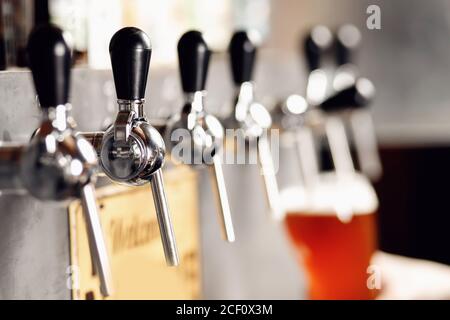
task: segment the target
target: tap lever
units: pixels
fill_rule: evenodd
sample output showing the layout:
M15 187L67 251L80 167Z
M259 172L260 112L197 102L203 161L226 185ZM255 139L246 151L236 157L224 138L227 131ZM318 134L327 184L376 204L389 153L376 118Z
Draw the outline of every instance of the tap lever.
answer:
M253 73L255 61L257 53L257 48L254 40L251 39L249 32L243 31L238 31L233 34L230 42L229 49L230 58L231 62L231 66L232 74L235 85L239 86L243 83L252 81L253 77Z
M381 176L383 171L380 156L378 150L378 146L376 134L372 117L370 113L366 110L355 110L350 117L350 123L359 165L362 172L366 174L372 181L377 181Z
M220 212L219 219L221 224L222 234L225 240L229 242L235 242L235 237L228 197L224 176L223 171L221 159L217 154L212 157L213 164L210 168L211 174L213 178L213 188Z
M146 33L139 29L134 27L125 27L115 33L110 42L109 49L114 80L116 88L117 98L120 100L126 100L131 101L144 99L152 50L151 42Z
M183 91L186 93L192 93L205 90L205 86L210 58L211 53L201 33L197 31L188 31L179 39L177 50L178 48L179 66Z
M299 160L300 166L301 174L303 181L304 186L308 188L314 186L317 182L319 178L319 169L318 165L317 152L314 139L313 132L311 128L307 126L300 126L296 131L296 152Z
M344 124L340 118L336 116L329 116L326 121L325 125L327 138L329 145L335 170L338 175L345 176L349 173L354 173L354 166L352 158L350 149L348 143L347 136Z
M67 104L69 92L71 59L72 55L71 50L64 38L64 34L61 29L51 24L47 24L35 28L30 35L27 48L30 68L41 107L46 108Z
M162 243L167 265L170 266L179 266L179 260L175 237L170 216L167 202L164 187L162 171L161 168L151 175L150 180L152 191L154 201L156 209L156 213L161 234Z
M273 160L272 155L267 136L267 132L258 138L257 151L258 149L258 156L261 168L261 172L264 182L266 197L269 207L271 210L272 216L275 220L280 221L283 217L284 212L282 210L279 193L279 190L276 176L275 167Z
M103 296L110 296L113 291L108 254L104 239L99 217L95 194L95 190L92 184L87 184L81 188L80 196L86 223L88 237L90 245L90 249L96 270L99 276L101 285L100 289Z

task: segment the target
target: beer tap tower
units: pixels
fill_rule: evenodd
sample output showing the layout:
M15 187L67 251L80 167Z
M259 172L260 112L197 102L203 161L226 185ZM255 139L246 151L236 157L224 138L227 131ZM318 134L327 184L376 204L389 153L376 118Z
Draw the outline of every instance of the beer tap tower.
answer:
M257 153L261 169L261 173L264 181L267 202L272 213L274 219L279 220L282 215L282 210L280 202L278 184L276 178L275 169L269 144L268 139L269 130L272 124L272 119L270 114L264 106L255 100L255 96L253 78L253 73L255 61L257 54L257 49L255 41L250 37L250 33L245 31L236 31L232 37L229 47L229 51L233 81L236 88L236 94L232 113L226 121L227 128L238 129L237 134L242 134L242 138L251 146L256 145Z
M218 200L219 218L224 239L231 243L235 240L235 236L222 165L221 155L223 144L224 129L218 119L205 111L204 104L206 93L205 88L210 56L210 51L201 33L197 31L188 31L178 41L178 52L181 81L185 99L185 103L180 113L176 114L169 120L165 130L165 137L166 143L171 151L171 156L177 161L196 166L206 166L211 174L213 187L216 198Z
M41 124L28 145L23 145L0 143L0 150L1 184L2 189L25 189L35 198L45 201L63 201L78 197L81 201L86 221L92 259L100 278L101 292L104 296L109 296L112 292L111 274L108 255L98 214L95 192L95 176L97 169L97 158L94 148L83 137L76 135L73 128L74 122L70 115L71 106L68 102L72 53L71 49L64 38L62 30L52 25L43 25L35 29L30 35L27 49L31 71L42 114Z
M165 193L162 170L165 156L165 146L162 136L149 122L144 112L145 92L152 50L149 37L142 30L132 27L126 27L115 33L111 40L109 49L118 102L118 111L115 123L104 132L82 133L91 142L98 152L101 166L104 172L111 180L128 185L137 186L150 183L166 261L169 266L177 266L179 262L177 247Z

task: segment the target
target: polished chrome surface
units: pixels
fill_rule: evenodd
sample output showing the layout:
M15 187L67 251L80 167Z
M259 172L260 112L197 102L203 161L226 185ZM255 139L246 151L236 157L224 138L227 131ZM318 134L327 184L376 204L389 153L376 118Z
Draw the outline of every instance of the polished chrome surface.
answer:
M119 108L119 112L122 111L134 111L137 116L140 117L144 117L144 107L145 99L135 100L130 100L118 99L117 101Z
M213 165L212 159L215 154L221 151L224 137L224 130L222 125L217 118L209 114L204 109L203 104L204 92L197 92L189 97L181 112L176 114L168 120L164 138L174 160L179 161L189 165ZM188 151L187 153L182 151Z
M354 172L355 170L349 146L344 124L340 118L336 116L328 116L326 120L326 130L327 138L332 156L333 164L337 175L345 176Z
M280 220L282 216L282 210L279 197L278 182L277 184L275 169L269 144L267 140L267 136L272 125L272 117L268 110L261 104L255 101L254 86L253 82L244 82L238 87L232 114L224 121L228 129L236 129L250 145L253 143L258 147L256 147L265 189L266 200L272 216L276 220Z
M126 143L128 139L132 129L132 123L135 117L137 116L135 112L131 110L122 110L118 112L113 128L114 136L114 141L118 142L122 142Z
M98 133L86 133L87 138L96 142L101 134L102 139L97 149L99 154L100 162L104 172L111 180L128 185L136 186L145 184L150 182L164 251L167 265L176 267L179 263L177 247L168 209L167 201L164 189L161 170L164 164L165 146L162 136L147 120L143 111L143 100L130 101L126 100L118 100L119 110L115 123L102 134Z
M82 187L80 196L87 227L87 232L89 239L90 249L95 268L98 273L100 280L100 288L102 295L106 297L111 295L113 293L113 289L110 265L109 262L108 253L105 242L104 243L103 233L99 218L94 186L91 184L87 184Z
M257 146L259 159L260 163L261 173L265 187L266 197L268 204L271 209L272 216L276 221L281 221L284 215L284 213L279 195L279 191L277 179L271 151L267 137L268 136L263 136L258 139L258 144Z
M154 201L156 209L156 213L160 230L161 230L161 238L164 252L166 258L166 262L168 266L179 266L179 260L175 237L170 216L165 193L162 170L160 168L152 175L150 180L152 191Z
M11 181L13 182L20 179L21 184L29 194L40 200L53 201L63 201L75 198L81 198L88 227L88 235L92 241L90 241L90 250L94 254L93 259L100 276L101 289L104 296L109 296L112 286L110 275L110 269L106 247L99 222L94 190L92 185L95 181L95 175L97 171L97 157L94 148L81 136L75 134L72 127L75 123L69 115L70 104L43 109L41 126L34 133L29 144L24 146L9 146L3 143L0 147L1 158L5 160L0 165L2 171L7 171L9 166L12 172L16 174Z
M199 91L185 96L186 102L181 112L172 117L169 121L165 133L165 140L171 151L171 155L174 160L188 165L201 166L207 165L212 177L212 183L217 201L220 214L219 219L224 238L229 242L233 242L235 238L225 180L223 174L220 156L223 144L224 132L222 125L217 118L207 113L204 109L204 105L203 100L205 96L205 92Z
M95 151L89 143L81 137L75 136L71 127L67 127L61 122L66 122L65 110L61 111L61 106L54 108L49 108L48 112L44 113L44 118L41 125L29 144L27 145L21 158L20 169L19 174L24 186L30 194L41 200L53 200L58 201L65 200L72 197L78 197L81 187L91 182L97 169L97 160Z
M221 159L217 156L213 156L213 165L209 167L211 173L213 189L218 206L220 210L219 219L221 226L222 234L223 238L229 242L235 242L235 236L228 196L227 190L225 182Z
M131 130L126 141L114 139L114 126L110 127L104 134L100 152L100 162L105 174L115 181L133 185L140 185L148 183L150 176L164 165L165 147L164 142L158 131L153 127L144 119L134 118L130 124Z
M378 144L371 112L367 107L354 110L346 110L340 113L342 120L351 133L351 138L354 143L356 154L361 172L363 173L373 181L377 181L382 176L382 166L378 149ZM350 64L340 66L333 80L333 85L335 89L341 89L349 86L355 83L360 91L367 96L373 96L375 91L373 84L368 79L362 78L357 79L358 71L356 67Z
M270 114L262 104L256 102L254 95L254 84L250 82L244 82L238 88L231 116L226 119L225 122L227 128L238 129L243 130L244 138L248 140L257 139L267 132L264 132L272 126L272 119Z
M310 127L306 126L300 126L296 131L295 137L296 147L296 152L299 160L302 182L306 188L313 186L317 183L319 176L319 171L317 155L317 151L314 142L314 138L313 133Z

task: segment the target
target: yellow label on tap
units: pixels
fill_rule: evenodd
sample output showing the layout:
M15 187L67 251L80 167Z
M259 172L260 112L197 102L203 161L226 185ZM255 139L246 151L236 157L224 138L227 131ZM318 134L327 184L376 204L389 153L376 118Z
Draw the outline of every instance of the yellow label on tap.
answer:
M181 264L177 267L167 267L166 265L150 186L136 187L127 187L116 185L110 185L96 190L100 212L100 218L109 252L114 288L114 292L110 299L196 299L200 297L200 252L198 220L197 174L185 166L177 166L166 171L164 176L166 194L176 237ZM92 264L82 207L78 200L69 205L72 299L103 299L99 289L99 279Z

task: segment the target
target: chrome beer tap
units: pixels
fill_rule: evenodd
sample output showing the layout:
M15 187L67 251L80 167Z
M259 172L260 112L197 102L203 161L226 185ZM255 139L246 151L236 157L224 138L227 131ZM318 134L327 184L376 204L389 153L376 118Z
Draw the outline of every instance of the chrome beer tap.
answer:
M345 110L351 109L358 110L363 108L371 102L375 94L374 86L368 79L362 78L358 78L355 83L333 94L320 104L319 108L326 113L326 118L325 122L327 139L329 144L338 182L337 189L339 193L341 184L343 187L354 175L355 170L353 164L349 144L346 135L345 128L341 119L337 114L341 114ZM340 220L345 221L350 221L354 213L352 207L344 201L337 201L335 209Z
M275 115L280 116L277 122L283 124L283 118L290 118L297 121L284 122L290 125L282 125L282 129L300 132L309 128L313 128L320 133L325 130L330 147L332 158L336 173L337 181L336 189L338 193L345 184L350 181L354 170L350 150L342 122L338 117L332 115L341 112L350 106L355 109L363 108L370 103L374 96L375 91L370 81L364 78L360 78L352 85L336 92L314 107L314 109L307 111L307 101L300 96L295 95L291 96L282 104L275 109ZM303 139L298 139L297 148L300 159L299 159L304 184L307 189L318 181L319 173L317 166L317 158L316 151L313 144L313 138L311 134ZM349 221L353 215L353 208L346 203L344 196L343 201L337 201L335 205L335 209L338 216L342 221ZM318 122L313 125L307 117L313 110L317 110ZM295 122L299 127L294 127Z
M318 173L316 150L313 137L326 135L337 175L344 175L355 171L344 124L339 113L347 109L340 107L329 107L335 104L336 97L341 97L345 101L349 101L347 108L360 109L372 100L374 92L373 84L368 80L363 78L358 78L355 68L344 62L348 60L351 53L349 49L350 45L354 46L356 41L347 41L347 52L338 46L336 51L338 59L343 65L336 73L333 80L334 90L331 95L327 97L327 93L330 89L329 80L324 65L331 51L333 40L333 36L330 30L323 26L316 26L307 36L301 44L305 55L309 73L305 98L299 95L291 95L274 109L274 117L283 129L294 129L297 134L297 149L303 176L305 184L310 184L316 180ZM365 94L359 95L355 94L352 101L350 92L360 92ZM362 96L368 97L362 102L357 100Z
M149 122L144 112L145 93L152 50L149 37L142 30L132 27L126 27L115 33L110 42L109 48L118 104L118 111L115 123L104 132L83 133L97 149L103 171L111 180L128 185L137 186L150 183L166 261L169 266L178 266L179 260L175 238L164 188L162 169L166 151L162 136Z
M324 68L324 59L331 49L333 42L333 36L330 30L322 24L313 28L301 42L301 49L305 57L308 72L305 95L293 94L278 104L272 112L273 117L278 126L285 131L293 133L303 184L307 187L312 186L316 183L319 176L319 162L317 156L315 137L318 133L322 135L325 119L323 113L317 106L325 99L329 88L329 83L327 74Z
M255 96L253 78L253 73L255 61L257 54L257 49L255 40L251 38L250 33L245 31L238 31L232 36L229 47L232 76L236 91L232 113L225 121L227 128L238 129L237 133L242 135L243 139L251 146L256 145L257 154L261 169L261 173L265 187L267 202L274 219L279 220L282 215L282 210L280 202L278 184L276 178L276 174L268 139L269 130L272 124L272 119L270 114L264 106L256 101Z
M372 180L375 181L382 175L382 168L374 126L371 114L367 106L354 109L350 108L341 113L347 125L349 126L352 138L354 143L359 166L362 172ZM337 31L336 36L336 62L338 66L333 81L333 86L334 90L338 91L355 83L359 76L357 67L353 63L355 52L359 46L361 41L361 34L358 28L353 25L342 25Z
M329 86L328 76L324 68L324 61L327 54L331 49L333 41L333 35L327 26L319 25L311 29L303 41L303 50L306 60L306 64L309 71L306 88L305 103L299 98L290 97L290 101L286 101L287 110L294 110L301 113L303 122L301 126L298 126L296 140L297 152L299 159L301 171L305 186L310 186L316 183L319 176L319 164L314 136L315 132L323 130L323 123L324 121L323 114L315 107L325 99Z
M185 96L185 103L180 113L173 116L165 129L165 140L171 151L171 156L176 160L186 164L205 166L210 170L214 192L218 203L220 223L223 237L230 242L234 241L235 237L225 181L222 166L221 155L223 144L224 129L217 118L207 113L204 108L205 86L210 56L210 51L201 33L197 31L189 31L182 36L178 43L178 55L182 88Z
M311 158L311 152L316 153L315 147L312 149L314 141L312 134L320 136L325 135L329 145L335 170L338 175L343 176L354 171L354 167L349 146L347 142L347 137L344 124L341 119L333 114L326 114L320 106L325 100L330 89L330 81L326 70L326 66L333 43L333 36L330 30L326 27L320 25L313 28L304 40L303 45L304 52L309 71L306 94L307 109L304 116L306 125L299 131L298 142L298 148L301 166L303 175L311 180L317 175L318 171L317 163L317 159L306 161L305 157Z
M112 292L111 274L108 255L98 214L95 192L95 174L97 170L97 158L94 148L82 137L76 135L72 126L74 122L69 115L71 107L68 101L70 82L71 56L71 50L64 38L62 30L52 25L44 25L34 29L29 38L27 50L34 84L42 112L42 118L40 126L36 131L28 145L9 144L4 143L0 145L0 162L2 177L2 188L23 188L35 198L46 201L62 201L74 198L80 198L86 221L87 230L93 262L100 279L101 293L105 296L109 296ZM8 187L5 182L5 176L12 184Z

